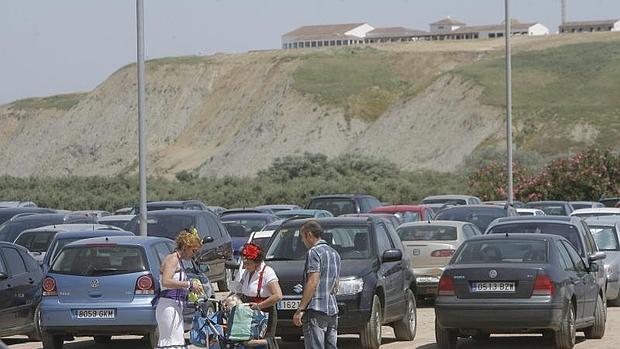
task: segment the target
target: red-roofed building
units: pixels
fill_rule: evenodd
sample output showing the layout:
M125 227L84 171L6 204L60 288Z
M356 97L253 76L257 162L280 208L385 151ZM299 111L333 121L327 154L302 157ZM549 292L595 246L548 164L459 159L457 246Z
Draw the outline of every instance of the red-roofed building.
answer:
M350 24L318 25L304 26L287 33L282 36L282 48L286 49L295 48L320 47L327 46L343 46L363 43L367 33L375 29L366 23L352 23Z

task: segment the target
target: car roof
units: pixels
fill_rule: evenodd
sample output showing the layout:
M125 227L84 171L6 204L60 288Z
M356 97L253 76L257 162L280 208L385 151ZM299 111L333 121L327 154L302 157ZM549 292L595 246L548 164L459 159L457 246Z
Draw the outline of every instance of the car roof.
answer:
M462 226L468 224L472 224L474 223L460 221L438 220L434 220L430 221L424 221L410 222L404 223L399 226L399 228L403 227L416 226L436 225L445 226L452 226L457 227Z
M112 228L109 230L118 230L108 225L98 224L59 224L57 225L50 225L42 227L24 230L22 233L39 232L51 232L74 231L85 231L90 230L90 231L106 229L107 228Z
M578 223L581 219L577 217L571 216L559 216L547 215L545 216L521 216L501 217L496 219L491 225L495 225L504 223L523 222L538 222L545 223L543 222L556 223L564 223L571 224Z
M532 201L525 204L528 205L532 205L549 204L566 204L570 203L568 201L554 200L544 200L540 201Z
M105 216L98 219L99 222L106 221L129 221L135 217L137 215L108 215L110 216Z
M246 213L233 213L227 214L223 216L220 218L222 222L225 222L229 220L240 219L246 218L247 219L255 218L256 219L278 219L276 218L278 217L273 214L265 213L255 213L250 212Z
M505 234L494 234L478 235L470 238L465 241L488 240L497 240L509 238L519 240L561 240L566 238L559 235L548 234L538 233L525 233Z
M174 209L169 209L165 210L147 211L147 218L150 216L196 216L200 215L205 214L205 212L213 213L209 211L196 210Z
M322 225L365 225L374 217L371 216L367 217L332 217L310 218L305 218L297 219L293 218L286 221L282 223L282 226L286 226L293 225L297 226L309 221L313 220L317 222Z
M75 218L86 217L86 216L78 214L56 213L37 213L35 214L27 215L14 218L12 222L35 221L46 220L63 219L67 217Z
M47 208L39 207L0 207L0 213L10 213L15 212L15 214L22 213L52 213L56 212L56 210Z
M307 214L311 213L313 214L319 212L330 212L325 210L319 209L292 209L294 210L281 211L283 215L284 214Z
M371 212L375 211L376 212L384 212L401 211L410 210L415 211L419 211L425 208L431 208L426 204L422 204L420 205L391 205L381 206L374 208Z
M97 237L79 240L71 243L66 246L76 246L92 244L100 244L113 243L125 245L132 245L139 246L150 245L157 242L171 242L171 240L167 238L160 237L144 236L113 236L109 237Z
M108 236L134 236L133 232L118 230L105 230L98 230L92 231L93 230L81 231L66 231L60 232L56 234L55 239L59 240L64 239L68 239L93 236L91 237Z
M340 198L344 199L346 198L367 197L372 197L372 195L366 194L330 194L328 195L320 195L312 197L311 200L318 199L324 199L331 198L336 199Z
M480 209L484 209L503 210L504 208L503 206L497 205L483 205L478 204L474 205L461 205L451 206L447 207L440 212L443 212L451 210L465 210Z
M264 205L256 206L253 208L260 209L293 209L301 207L299 205L291 204L271 204L269 205Z
M577 215L581 213L615 213L620 214L620 208L606 207L600 207L598 208L587 208L577 209L570 214L573 215Z
M465 195L457 194L453 195L449 194L444 194L446 195L434 195L423 198L423 200L432 199L463 199L476 198L475 196L469 195Z
M620 224L620 215L616 216L605 216L589 217L585 219L586 223L591 226L598 225L608 226L612 226Z

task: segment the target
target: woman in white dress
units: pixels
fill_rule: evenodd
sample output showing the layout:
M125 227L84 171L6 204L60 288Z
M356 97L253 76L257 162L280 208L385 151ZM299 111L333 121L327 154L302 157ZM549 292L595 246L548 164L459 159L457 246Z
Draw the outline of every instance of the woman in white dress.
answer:
M185 345L183 322L183 305L187 297L188 292L196 288L202 288L201 282L193 282L187 279L183 266L182 260L189 260L200 249L202 242L194 228L192 231L188 230L184 230L180 232L176 240L177 247L174 252L166 256L161 266L160 285L160 292L157 303L156 310L156 318L158 326L159 338L156 348L177 349L184 349L189 348Z

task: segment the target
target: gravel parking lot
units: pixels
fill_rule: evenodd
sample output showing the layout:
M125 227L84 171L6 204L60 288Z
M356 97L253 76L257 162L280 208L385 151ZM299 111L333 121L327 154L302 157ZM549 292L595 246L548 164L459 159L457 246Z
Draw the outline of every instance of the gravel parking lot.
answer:
M425 306L418 309L418 315L419 321L417 334L414 342L400 342L395 340L391 327L384 327L383 345L381 347L387 349L411 348L420 349L436 349L434 335L434 312L432 307ZM493 336L486 342L467 340L460 340L458 347L464 349L489 349L493 348L512 349L552 349L553 345L549 342L544 342L540 336L532 335L521 335L517 336L507 335ZM604 338L600 340L585 340L582 333L578 333L576 348L599 349L610 349L617 348L620 341L620 331L616 330L620 328L620 308L609 308L606 332ZM95 349L112 346L116 349L132 349L144 347L139 337L130 336L114 337L111 345L99 345L94 342L91 337L79 337L74 341L65 343L65 349ZM26 338L17 336L2 339L12 349L38 349L42 348L41 342L28 342ZM359 349L359 343L356 336L339 336L339 348L346 349ZM281 343L281 349L296 349L301 346L297 343Z

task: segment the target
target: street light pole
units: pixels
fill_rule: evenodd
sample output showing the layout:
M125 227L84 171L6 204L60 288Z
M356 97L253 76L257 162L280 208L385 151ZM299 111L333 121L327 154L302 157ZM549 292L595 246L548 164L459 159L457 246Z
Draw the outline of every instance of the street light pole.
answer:
M512 161L513 155L512 150L512 97L511 74L511 25L509 9L509 0L505 0L505 32L506 60L505 64L506 68L505 74L506 86L506 127L507 149L507 201L511 206L513 203L513 170Z
M146 204L146 150L145 139L146 125L144 112L145 108L144 62L144 11L143 0L136 0L137 12L137 64L138 86L138 111L139 125L138 129L139 139L139 204L140 208L139 215L139 230L141 236L147 236L147 226L146 215L147 211Z

